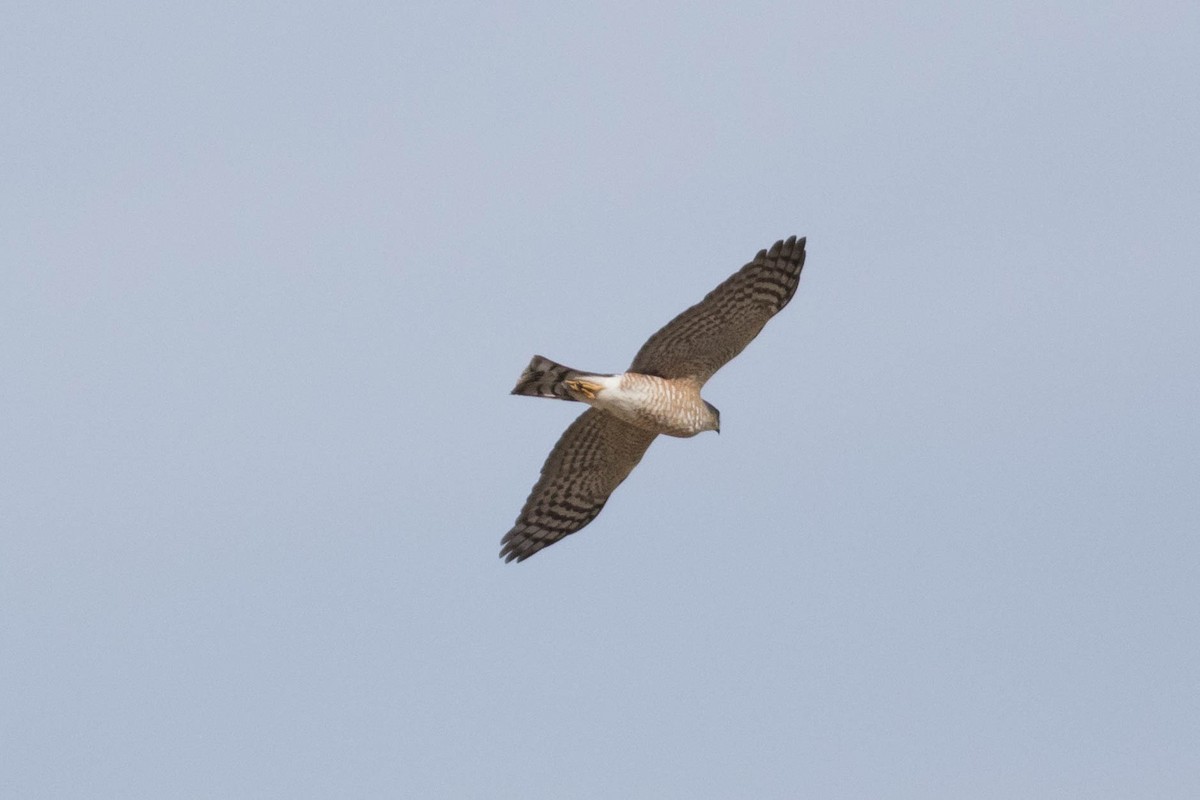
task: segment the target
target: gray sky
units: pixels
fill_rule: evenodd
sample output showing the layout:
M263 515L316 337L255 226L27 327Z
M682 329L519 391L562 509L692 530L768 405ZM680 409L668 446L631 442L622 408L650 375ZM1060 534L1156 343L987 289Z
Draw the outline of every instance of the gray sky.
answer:
M0 18L0 696L0 795L7 797L967 798L1200 796L1200 100L1200 8L1193 2L1018 4L520 4L62 4L9 3ZM796 300L705 391L722 412L722 435L658 441L593 526L519 566L496 556L551 444L580 408L507 394L532 353L603 372L623 369L646 337L773 240L807 234L809 258Z

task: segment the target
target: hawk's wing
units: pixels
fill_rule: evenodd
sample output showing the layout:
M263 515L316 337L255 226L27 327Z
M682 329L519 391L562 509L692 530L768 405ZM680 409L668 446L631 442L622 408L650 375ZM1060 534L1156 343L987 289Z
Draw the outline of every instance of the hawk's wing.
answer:
M562 435L543 465L540 478L533 488L513 528L503 537L500 555L507 561L525 559L562 538L583 528L597 516L611 494L639 462L657 434L633 426L605 412L590 408L577 418Z
M758 253L756 258L718 286L700 302L681 313L649 339L635 357L629 371L669 378L692 378L702 384L722 366L742 351L757 335L771 317L788 304L796 289L805 258L805 237L797 240L794 236Z

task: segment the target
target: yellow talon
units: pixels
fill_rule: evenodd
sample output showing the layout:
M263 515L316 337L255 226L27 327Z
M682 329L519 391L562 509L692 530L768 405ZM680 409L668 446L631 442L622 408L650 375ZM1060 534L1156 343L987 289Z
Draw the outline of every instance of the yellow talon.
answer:
M571 392L581 395L589 400L594 400L599 392L603 387L599 384L583 380L575 379L564 381L564 383Z

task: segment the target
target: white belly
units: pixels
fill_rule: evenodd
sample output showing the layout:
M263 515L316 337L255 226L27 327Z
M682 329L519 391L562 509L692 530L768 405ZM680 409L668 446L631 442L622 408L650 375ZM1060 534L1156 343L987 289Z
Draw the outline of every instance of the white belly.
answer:
M680 437L691 437L704 430L709 414L696 386L690 382L665 380L661 378L633 373L594 378L604 387L590 404L641 428L663 434Z

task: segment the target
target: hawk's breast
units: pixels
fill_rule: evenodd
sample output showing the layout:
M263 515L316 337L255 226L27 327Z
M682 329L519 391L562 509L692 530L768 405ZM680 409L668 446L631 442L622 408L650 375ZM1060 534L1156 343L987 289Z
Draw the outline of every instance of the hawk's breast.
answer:
M592 404L638 427L658 433L679 437L691 437L704 430L709 414L695 382L685 379L669 379L628 372L606 379L604 388Z

